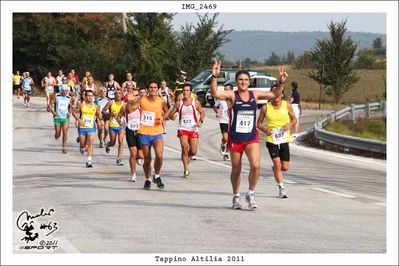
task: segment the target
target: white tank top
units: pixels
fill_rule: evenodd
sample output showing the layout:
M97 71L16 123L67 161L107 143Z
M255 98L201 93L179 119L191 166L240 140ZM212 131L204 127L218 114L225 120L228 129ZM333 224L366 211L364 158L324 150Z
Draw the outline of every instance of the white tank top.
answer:
M197 122L198 122L198 118L197 111L195 105L195 99L191 99L191 104L187 106L183 104L183 100L180 100L180 106L178 111L179 113L179 130L194 131L194 132L198 131Z

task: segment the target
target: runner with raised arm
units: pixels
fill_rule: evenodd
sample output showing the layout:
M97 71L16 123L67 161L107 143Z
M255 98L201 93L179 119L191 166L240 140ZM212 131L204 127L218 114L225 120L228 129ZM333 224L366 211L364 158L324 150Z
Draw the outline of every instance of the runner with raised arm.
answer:
M286 77L288 76L283 67L278 70L280 75L278 85L276 89L270 92L254 91L249 91L248 89L250 82L250 75L248 71L242 70L238 71L235 77L235 81L238 89L237 91L217 91L217 79L220 73L221 61L215 60L212 68L211 87L211 96L217 99L226 101L229 109L229 137L228 144L230 152L232 169L230 175L233 193L233 209L241 209L240 198L240 178L242 162L242 154L245 153L249 161L250 169L248 178L249 182L249 187L245 198L248 203L248 208L253 211L259 207L255 199L255 190L259 178L260 160L259 133L256 127L256 121L257 101L261 99L273 99L281 95Z

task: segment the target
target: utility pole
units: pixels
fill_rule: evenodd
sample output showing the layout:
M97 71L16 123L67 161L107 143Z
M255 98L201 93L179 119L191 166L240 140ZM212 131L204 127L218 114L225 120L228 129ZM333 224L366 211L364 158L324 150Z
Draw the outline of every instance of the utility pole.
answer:
M324 73L324 66L323 64L321 71L320 82L319 97L319 110L321 110L321 103L322 89L323 85Z
M127 15L126 13L122 13L122 25L124 34L128 33L127 32L127 24L126 26Z

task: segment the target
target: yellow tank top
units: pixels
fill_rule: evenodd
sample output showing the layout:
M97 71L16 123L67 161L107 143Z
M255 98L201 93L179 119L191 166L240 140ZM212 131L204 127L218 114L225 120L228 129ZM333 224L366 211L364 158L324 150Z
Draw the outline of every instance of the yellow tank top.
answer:
M119 105L114 101L116 100L112 100L111 110L111 114L112 113L116 112L119 113L124 104L123 100ZM118 123L116 119L112 114L110 117L110 127L117 128L121 127L119 123Z
M84 126L80 125L80 128L93 128L95 123L96 110L96 106L93 102L92 105L93 106L89 107L87 106L85 101L83 101L83 104L81 110L81 118L84 122Z
M277 142L285 143L290 141L290 130L286 131L281 130L286 124L290 122L290 120L287 101L283 100L279 109L274 108L271 101L268 102L266 106L267 108L265 124L266 128L270 128L274 129L273 135L269 136L266 135L265 140L267 142L277 144Z
M16 85L20 85L21 76L19 75L14 75L13 78L13 84Z
M158 135L163 133L162 122L157 125L156 120L159 120L162 116L163 112L162 107L162 101L161 97L156 97L155 101L151 101L146 97L141 98L140 111L140 126L139 133L147 135Z

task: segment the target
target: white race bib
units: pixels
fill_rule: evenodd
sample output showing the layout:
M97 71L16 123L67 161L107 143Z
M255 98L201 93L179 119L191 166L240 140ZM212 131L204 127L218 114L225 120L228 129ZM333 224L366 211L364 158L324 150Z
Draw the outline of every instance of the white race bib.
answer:
M237 113L236 130L237 133L251 133L254 126L254 114L252 110L248 111L242 110Z
M283 129L285 128L280 128L278 129L274 129L272 132L272 134L273 144L277 145L282 143L286 143L287 141L287 135L285 130Z
M119 125L119 124L116 119L117 118L113 117L112 122L112 124L116 125L114 124L118 125Z
M192 115L183 115L181 119L181 123L183 127L189 128L193 127L194 123Z
M149 126L154 126L155 122L155 112L146 111L142 111L141 122L142 125Z
M115 91L109 90L108 93L108 97L110 98L114 98L115 96Z
M84 126L87 127L93 127L94 123L94 117L85 117L84 120Z
M69 101L59 101L58 104L58 109L60 110L67 111L68 109Z
M128 123L127 125L129 129L135 131L139 129L140 125L140 116L139 112L133 112L129 114L128 115Z

